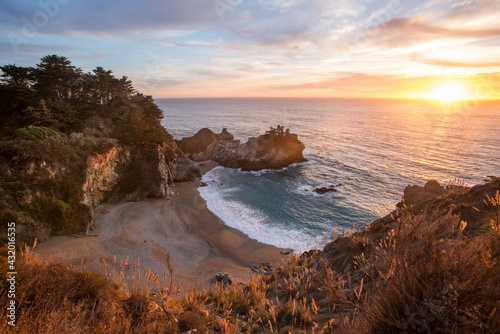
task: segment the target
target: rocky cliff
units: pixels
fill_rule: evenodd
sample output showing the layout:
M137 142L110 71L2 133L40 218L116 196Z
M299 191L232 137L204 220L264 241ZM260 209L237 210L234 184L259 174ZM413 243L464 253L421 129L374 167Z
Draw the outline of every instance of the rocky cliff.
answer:
M142 200L148 198L169 198L169 183L190 180L200 175L197 166L178 149L173 141L160 144L130 145L121 145L114 139L98 139L75 134L67 138L55 137L39 141L6 142L0 149L3 153L0 157L1 184L0 191L0 204L3 208L2 219L17 222L19 238L28 242L36 238L40 241L44 241L51 235L63 233L87 233L93 228L94 218L94 208L99 204L105 202L111 203Z
M164 143L160 145L134 146L122 146L113 148L107 152L91 156L87 159L85 179L82 189L83 194L81 203L89 207L91 212L94 207L103 202L114 203L125 201L137 201L152 198L160 199L167 198L171 195L169 184L176 182L189 181L200 175L198 167L172 144ZM86 228L87 233L93 226L93 216Z
M201 130L193 136L177 141L178 146L194 160L199 161L211 159L226 167L233 168L239 168L245 170L277 169L286 167L294 163L308 161L303 157L304 144L299 140L297 135L285 131L281 128L276 129L272 129L265 134L258 137L250 137L246 143L242 143L238 140L234 140L234 136L225 129L219 134L215 134L212 130L206 128Z
M499 204L493 205L487 198L494 198L500 190L500 178L492 177L488 183L469 188L463 183L450 184L445 187L441 186L436 180L430 180L424 186L410 185L405 188L402 201L397 204L397 209L386 216L376 220L363 231L356 233L356 237L340 237L325 246L321 256L340 272L347 270L352 270L355 266L355 257L361 254L367 256L374 250L381 240L390 235L390 231L401 229L403 220L422 215L430 222L451 214L458 222L465 222L463 233L470 236L491 228L489 224L492 219L498 220L500 216L500 208ZM498 244L499 250L500 255L500 244Z

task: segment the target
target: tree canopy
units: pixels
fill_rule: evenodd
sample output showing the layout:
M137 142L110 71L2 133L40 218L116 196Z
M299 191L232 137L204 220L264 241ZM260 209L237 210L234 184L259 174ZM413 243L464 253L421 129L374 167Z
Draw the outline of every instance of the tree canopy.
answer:
M131 81L125 76L119 78L115 77L112 71L99 66L89 72L85 72L80 68L73 66L71 61L66 57L52 54L41 58L41 62L34 67L23 67L12 64L0 66L2 73L0 77L0 102L2 106L0 111L1 137L14 137L16 129L31 126L43 127L64 133L79 132L86 126L86 121L92 117L107 118L113 120L113 136L125 143L136 143L159 142L166 140L170 136L160 124L163 113L154 102L151 96L143 95L135 90Z
M271 130L266 131L266 135L274 137L285 137L289 135L290 134L290 130L287 128L285 131L285 127L281 125L277 125L277 127L275 128L271 126L270 129Z

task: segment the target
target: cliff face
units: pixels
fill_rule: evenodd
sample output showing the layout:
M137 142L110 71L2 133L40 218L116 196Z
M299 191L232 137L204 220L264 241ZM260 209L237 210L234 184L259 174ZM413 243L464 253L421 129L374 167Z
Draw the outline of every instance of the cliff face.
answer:
M170 197L169 183L189 181L200 175L198 167L174 146L164 143L160 145L136 146L117 147L103 154L92 156L88 159L85 180L82 188L83 192L82 203L91 208L103 202L115 203L125 201L137 201L149 198L163 199ZM93 218L87 229L92 228Z
M239 140L234 140L234 136L224 129L221 134L216 134L212 131L208 129L202 129L195 136L186 138L178 142L180 148L185 150L193 160L199 161L211 159L226 167L233 168L241 168L245 170L277 169L286 167L294 163L307 161L304 157L302 152L305 148L304 144L299 140L296 134L287 133L278 133L274 134L270 133L256 137L249 138L247 142L242 144Z
M87 231L93 227L93 208L103 202L137 201L149 198L164 198L168 196L169 190L168 183L172 182L172 178L165 153L165 145L150 145L145 147L127 146L116 147L103 154L93 155L88 158L85 170L85 178L82 188L82 194L81 203L89 208L91 216L85 229Z
M0 205L3 211L2 220L16 222L19 238L29 242L36 238L40 241L46 240L49 235L64 233L85 233L93 228L95 206L103 202L114 203L124 201L136 201L148 198L167 198L169 194L169 183L194 179L199 173L197 166L178 150L174 142L158 144L120 146L116 140L104 139L75 135L68 138L50 138L41 142L29 141L15 143L6 143L0 149L9 153L0 156L1 185L0 192ZM17 147L16 151L12 151L12 147Z
M110 202L129 201L139 200L147 198L165 198L168 194L168 183L172 181L163 146L152 146L146 147L138 147L130 146L114 148L106 153L92 156L88 158L87 163L85 182L83 186L83 203L90 206L94 206L104 201Z
M82 203L90 207L96 206L103 201L105 194L113 190L119 179L119 175L116 171L117 165L124 164L129 160L130 156L123 148L112 148L109 152L89 157L86 172L85 182L83 185L83 196Z

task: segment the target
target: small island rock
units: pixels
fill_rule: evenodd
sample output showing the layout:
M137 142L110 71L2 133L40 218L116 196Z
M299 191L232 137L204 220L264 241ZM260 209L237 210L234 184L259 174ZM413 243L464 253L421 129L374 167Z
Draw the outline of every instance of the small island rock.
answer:
M299 140L297 135L284 130L282 126L275 129L273 128L265 134L258 137L250 137L247 142L242 144L239 140L234 140L234 136L225 129L218 135L208 129L202 129L195 136L182 139L183 140L177 142L180 149L189 155L192 160L201 161L211 159L228 168L240 168L246 171L252 170L273 169L278 169L286 167L294 163L308 161L303 157L303 152L305 145Z
M313 191L319 194L325 194L331 192L337 192L336 187L335 185L331 185L326 187L315 188Z

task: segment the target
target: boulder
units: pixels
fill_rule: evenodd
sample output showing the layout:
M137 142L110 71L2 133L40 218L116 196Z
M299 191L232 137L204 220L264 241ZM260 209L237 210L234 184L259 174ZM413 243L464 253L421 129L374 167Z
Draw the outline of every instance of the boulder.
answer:
M412 206L417 205L441 195L445 193L445 189L439 185L439 183L435 180L430 180L423 187L415 185L407 186L404 190L404 194L402 202L397 204L398 207L402 207L403 205Z
M177 145L184 153L191 154L199 153L207 150L208 146L218 140L218 135L211 130L207 128L203 128L197 132L194 136L190 137L186 137L181 140L176 140Z
M228 131L225 127L220 134L218 136L218 140L223 141L230 142L234 140L234 135L233 135L230 133Z
M222 287L225 288L231 285L232 285L232 280L229 274L223 272L219 272L211 279L209 281L210 284L217 285Z
M275 271L271 264L266 262L267 263L262 263L259 265L249 265L249 267L251 270L251 271L260 275L273 275Z
M175 182L187 182L195 180L196 177L201 177L201 173L199 167L192 161L186 156L179 156L176 161L173 178Z
M336 187L335 185L331 185L327 187L325 187L315 188L313 191L319 194L325 194L331 192L337 192Z

